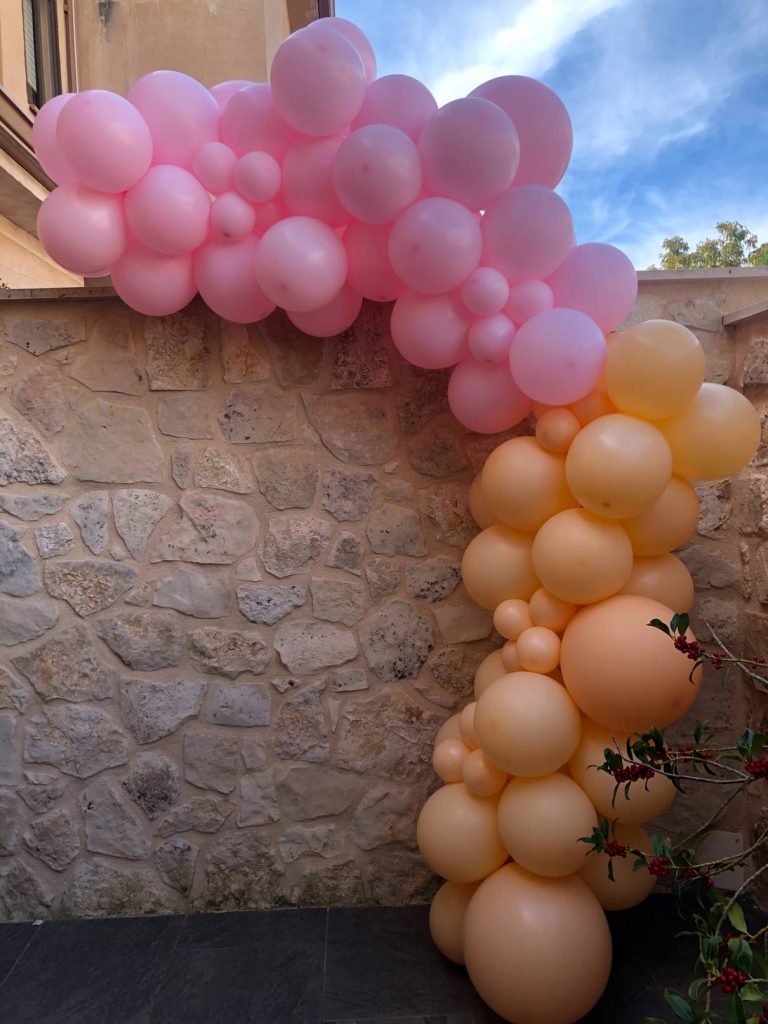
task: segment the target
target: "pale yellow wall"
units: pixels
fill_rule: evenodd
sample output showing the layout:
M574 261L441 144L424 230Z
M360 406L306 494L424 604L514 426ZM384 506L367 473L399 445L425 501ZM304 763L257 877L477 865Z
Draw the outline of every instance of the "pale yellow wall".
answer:
M19 228L6 218L0 215L0 288L33 288L72 287L82 284L83 279L59 267L49 258L38 239Z
M26 73L24 51L24 42L21 0L0 0L0 85L16 102L23 111L29 111L26 90ZM59 49L61 57L62 88L65 92L69 87L67 61L67 42L66 19L64 11L64 0L57 0Z

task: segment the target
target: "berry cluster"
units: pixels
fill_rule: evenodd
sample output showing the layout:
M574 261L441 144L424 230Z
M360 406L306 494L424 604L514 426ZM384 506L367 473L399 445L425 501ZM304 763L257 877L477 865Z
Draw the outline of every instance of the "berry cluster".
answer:
M750 759L746 761L744 767L746 772L754 778L764 778L768 776L768 758L764 757L757 759Z
M614 768L612 773L617 783L623 783L652 779L654 775L654 771L650 766L637 764L633 764L628 766L620 768Z
M617 857L626 858L627 850L626 846L616 841L612 840L605 843L604 852L608 857Z
M720 984L723 993L728 994L736 992L740 989L748 982L748 978L747 974L732 967L727 966L722 969L719 975L714 975L711 980L712 985Z
M713 759L714 755L713 751L701 749L695 747L689 744L678 749L678 756L681 758L695 758L709 761Z
M670 873L671 867L669 859L665 856L652 857L648 862L647 867L649 872L652 876L661 878L668 877Z
M677 650L685 654L691 660L698 661L704 657L706 652L703 646L697 640L689 641L683 634L674 638L674 645Z

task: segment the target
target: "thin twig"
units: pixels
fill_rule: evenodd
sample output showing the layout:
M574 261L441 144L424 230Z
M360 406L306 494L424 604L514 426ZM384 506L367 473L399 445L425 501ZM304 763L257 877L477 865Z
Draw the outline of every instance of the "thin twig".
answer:
M738 789L730 793L725 800L708 820L683 840L683 845L687 846L695 839L712 826L734 798L740 794Z
M740 895L761 875L768 870L768 860L763 865L752 874L749 878L745 880L725 906L718 923L715 934L719 934L724 923L731 908L737 901Z
M762 676L748 669L742 661L731 652L715 631L711 624L706 619L704 622L714 640L718 645L726 654L730 658L737 664L746 675L759 682L764 687L768 687L768 678Z

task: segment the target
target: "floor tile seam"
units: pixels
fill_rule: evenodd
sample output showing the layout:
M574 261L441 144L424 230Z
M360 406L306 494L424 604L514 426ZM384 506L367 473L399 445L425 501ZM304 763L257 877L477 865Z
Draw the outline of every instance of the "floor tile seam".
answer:
M25 946L14 961L12 966L0 983L0 989L2 989L17 967L19 963L31 945L37 937L38 932L37 929L43 925L38 925L35 931L34 930Z
M330 919L331 907L325 907L325 920L322 969L321 988L320 1016L322 1021L325 1015L325 1007L327 979L328 948L330 925Z

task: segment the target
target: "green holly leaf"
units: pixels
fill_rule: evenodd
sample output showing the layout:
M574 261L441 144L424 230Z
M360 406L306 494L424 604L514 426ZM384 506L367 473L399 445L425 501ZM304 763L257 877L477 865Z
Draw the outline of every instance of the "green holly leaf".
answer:
M747 1024L747 1019L745 1010L741 999L738 993L734 993L729 996L726 1006L727 1020L728 1024Z
M664 992L664 998L674 1013L679 1019L691 1024L695 1017L695 1013L694 1009L688 1001L679 993L674 990L666 989Z
M668 636L671 636L670 627L660 619L654 618L647 624L650 626L656 628L660 630Z
M743 934L748 934L749 930L746 923L743 910L739 904L735 903L728 909L728 920L735 929Z

